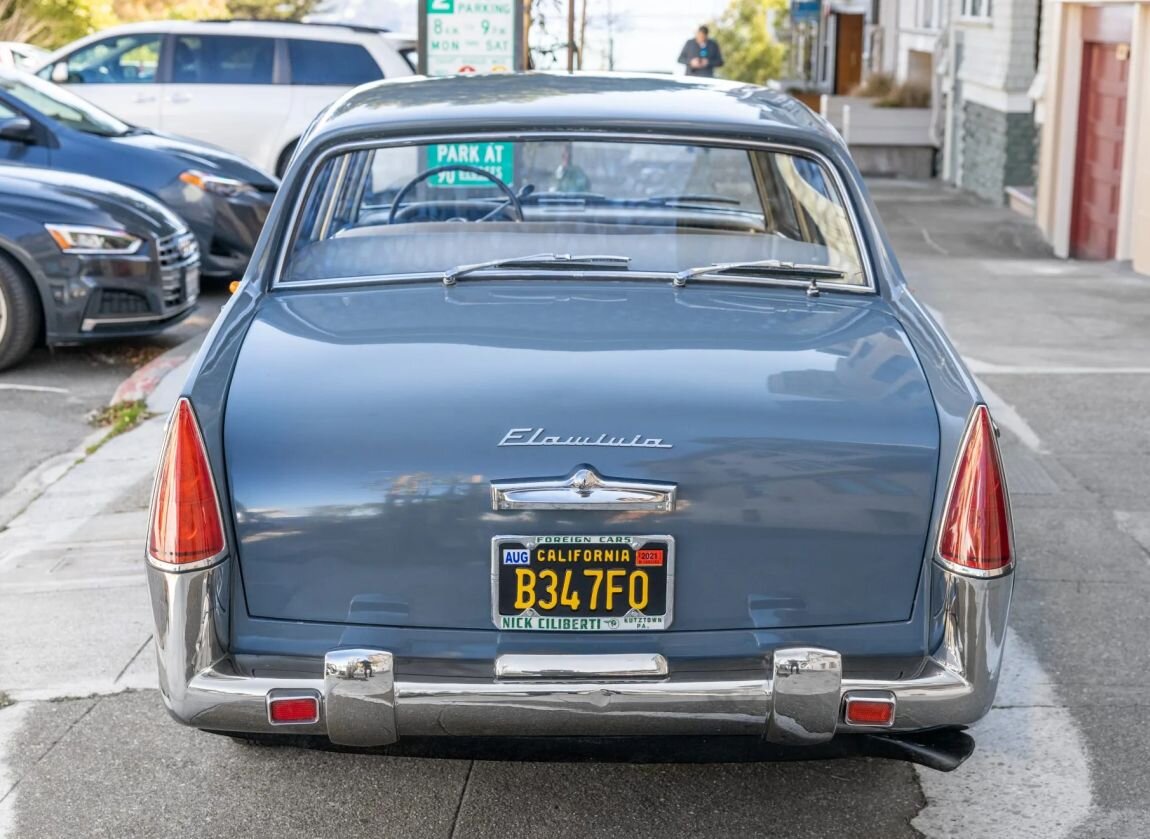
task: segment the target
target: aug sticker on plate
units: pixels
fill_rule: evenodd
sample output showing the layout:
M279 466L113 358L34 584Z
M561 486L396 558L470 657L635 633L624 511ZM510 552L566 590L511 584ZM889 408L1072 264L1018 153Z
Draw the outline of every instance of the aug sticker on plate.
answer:
M525 566L530 565L530 551L524 548L505 548L502 552L502 565Z

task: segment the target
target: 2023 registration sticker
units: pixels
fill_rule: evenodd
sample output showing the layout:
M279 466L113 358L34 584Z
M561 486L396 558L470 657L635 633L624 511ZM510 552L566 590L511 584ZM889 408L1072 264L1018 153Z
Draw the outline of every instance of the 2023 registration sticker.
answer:
M664 629L670 624L672 609L674 539L666 535L591 535L499 536L492 543L492 589L493 621L499 629L537 631L627 631Z

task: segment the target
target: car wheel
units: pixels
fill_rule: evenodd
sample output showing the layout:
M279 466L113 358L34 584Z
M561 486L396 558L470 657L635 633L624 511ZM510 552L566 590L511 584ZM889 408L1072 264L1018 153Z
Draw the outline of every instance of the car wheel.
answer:
M42 310L34 288L23 270L7 256L0 254L0 371L21 361L34 345L42 324Z
M298 139L292 141L282 150L276 163L275 172L276 177L282 178L287 169L288 165L298 143Z

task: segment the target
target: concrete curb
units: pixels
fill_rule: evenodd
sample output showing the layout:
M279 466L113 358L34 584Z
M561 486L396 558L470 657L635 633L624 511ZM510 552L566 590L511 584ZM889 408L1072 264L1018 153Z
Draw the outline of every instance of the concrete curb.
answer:
M64 478L77 464L87 458L87 449L104 438L108 430L100 428L93 431L73 449L54 456L40 463L20 479L12 489L0 497L0 532L4 529L53 485ZM127 401L147 400L174 373L185 368L195 356L206 335L202 333L172 348L135 371L118 386L109 404L113 405ZM158 413L166 411L171 407L167 403L148 406Z
M195 355L206 336L202 333L170 349L136 370L118 386L110 400L109 405L146 400L167 376Z
M97 429L90 434L74 449L54 456L42 462L25 475L6 493L0 497L0 531L4 530L10 522L16 518L50 487L65 476L86 454L87 448L99 441L106 433L106 429Z

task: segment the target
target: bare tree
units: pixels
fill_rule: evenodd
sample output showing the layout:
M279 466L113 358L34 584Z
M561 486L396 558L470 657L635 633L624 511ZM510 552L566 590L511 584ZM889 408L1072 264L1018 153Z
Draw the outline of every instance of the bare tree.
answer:
M565 55L568 47L566 36L551 32L551 28L557 23L566 28L566 7L565 0L532 0L529 4L530 24L528 29L532 66L536 68L552 68L558 65Z

